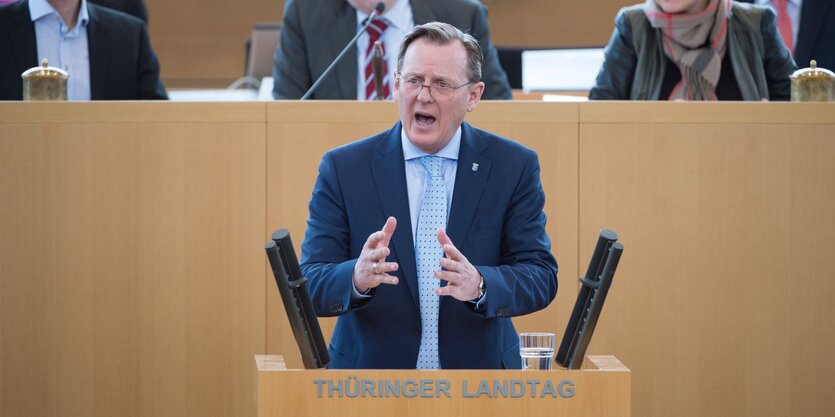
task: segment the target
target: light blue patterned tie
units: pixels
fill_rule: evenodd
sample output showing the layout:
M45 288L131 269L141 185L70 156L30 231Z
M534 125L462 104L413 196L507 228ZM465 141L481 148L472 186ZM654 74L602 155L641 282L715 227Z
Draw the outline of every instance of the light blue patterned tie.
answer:
M438 336L439 298L435 293L435 289L439 287L440 281L434 277L434 271L440 268L439 261L444 255L436 236L437 229L446 227L447 211L447 201L444 183L441 173L442 158L434 156L423 156L422 162L431 176L431 181L426 186L421 206L417 228L417 240L416 251L419 291L420 310L422 327L420 349L416 369L439 369Z

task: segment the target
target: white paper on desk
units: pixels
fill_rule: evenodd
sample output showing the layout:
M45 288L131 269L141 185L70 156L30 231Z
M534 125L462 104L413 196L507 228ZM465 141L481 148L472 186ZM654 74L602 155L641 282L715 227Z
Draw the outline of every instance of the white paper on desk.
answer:
M261 79L258 95L258 101L272 101L273 97L272 93L273 93L274 82L273 77L265 77Z
M597 75L604 59L604 48L584 48L576 49L535 50L522 52L522 86L524 92L539 91L588 91L593 87Z
M173 89L167 91L170 101L200 102L241 102L254 101L258 98L257 91L250 89L197 89L179 90Z
M542 101L547 102L581 102L588 101L588 97L584 96L569 95L551 94L544 94L542 100Z

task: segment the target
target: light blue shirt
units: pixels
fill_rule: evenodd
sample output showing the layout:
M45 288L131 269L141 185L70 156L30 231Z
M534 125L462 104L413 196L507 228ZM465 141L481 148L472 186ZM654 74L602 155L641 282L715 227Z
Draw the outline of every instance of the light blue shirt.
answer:
M38 65L43 58L48 59L49 65L60 68L68 72L68 99L72 101L87 101L91 99L90 82L90 71L87 27L89 20L86 0L81 0L79 12L75 27L70 30L57 11L45 0L29 0L30 16L35 28L38 59Z
M422 162L421 157L430 155L416 147L409 139L406 130L401 128L401 140L404 157L407 187L409 203L412 234L414 247L417 248L416 231L419 220L420 210L426 185L431 181L431 175ZM448 144L434 155L443 158L441 170L446 191L447 203L447 221L451 210L453 198L461 140L462 130L459 126ZM475 304L478 309L486 298L486 290L485 296L479 300L470 302Z
M802 0L788 0L786 9L792 25L792 38L794 45L791 46L793 50L797 42L797 36L800 23L800 16L802 4ZM770 7L777 15L777 11L772 0L756 0L754 4Z
M430 174L423 164L420 158L429 155L415 146L409 139L405 129L401 129L401 140L404 158L407 188L408 194L413 242L416 248L416 231L419 219L420 209L426 185L431 179ZM441 169L446 190L447 204L447 217L450 212L456 176L457 164L461 141L461 127L459 126L449 143L434 155L443 158Z
M383 35L382 41L385 51L390 86L390 90L393 94L393 74L396 67L400 45L408 32L415 26L411 6L409 0L399 0L380 16L386 20L389 26ZM366 100L364 73L367 61L366 53L370 40L369 36L366 32L357 39L358 76L357 85L357 100ZM361 29L369 15L356 10L357 30Z

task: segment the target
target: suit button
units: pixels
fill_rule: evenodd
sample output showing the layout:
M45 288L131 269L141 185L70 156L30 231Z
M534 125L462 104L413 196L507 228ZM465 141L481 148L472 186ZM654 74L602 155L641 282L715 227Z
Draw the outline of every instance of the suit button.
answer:
M421 334L421 329L418 327L413 327L413 334L416 336L420 336Z

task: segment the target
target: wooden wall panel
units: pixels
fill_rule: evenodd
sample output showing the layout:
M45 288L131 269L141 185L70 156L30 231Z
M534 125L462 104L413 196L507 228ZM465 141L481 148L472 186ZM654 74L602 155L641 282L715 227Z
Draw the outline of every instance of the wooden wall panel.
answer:
M261 241L264 225L264 135L263 104L260 123L219 123L225 106L197 105L204 117L196 122L165 122L168 117L193 118L195 105L167 105L161 117L141 113L133 103L52 104L0 104L0 237L0 416L219 416L253 414L251 367L253 354L264 352L264 298ZM76 114L76 122L62 122L63 109ZM112 122L123 113L132 113L133 122Z
M831 278L835 243L827 237L835 233L833 182L835 175L835 119L832 105L755 103L714 106L696 103L603 103L581 104L580 151L580 259L589 257L598 228L608 227L618 232L626 248L590 352L611 352L633 370L633 416L792 416L823 415L835 408L835 402L826 392L835 382L827 357L835 348L835 332L826 319L835 316L835 282ZM626 114L633 115L630 121L610 121Z
M320 156L330 148L391 127L398 115L393 103L279 102L271 103L0 103L0 416L253 416L253 354L284 353L291 368L301 364L261 249L273 229L289 227L298 249L303 237L308 202ZM826 320L835 315L832 244L835 113L832 104L762 103L515 103L483 103L467 118L473 125L510 137L539 151L549 230L560 266L560 291L554 306L516 321L519 330L563 330L576 293L576 276L584 270L599 228L608 227L618 232L627 249L589 353L614 354L633 371L633 414L645 416L825 416L835 405L827 390L835 384L828 358L835 349L835 332ZM329 337L332 318L322 322Z
M473 125L516 140L538 151L542 168L542 179L547 199L548 230L560 267L560 288L556 302L544 311L514 320L519 330L563 332L576 292L576 270L577 150L577 105L554 103L503 103L483 102L466 119ZM321 157L328 149L390 128L398 118L394 103L361 103L351 102L289 103L268 103L267 234L278 228L288 228L298 251L302 242L308 212L307 207ZM301 361L272 277L267 275L267 353L285 355L289 368L302 368ZM322 319L322 325L328 339L335 322L335 318Z
M559 0L486 0L482 2L488 6L491 35L494 45L505 46L558 47L603 46L608 42L614 27L614 19L619 8L641 2L637 0L585 0L581 1Z
M254 24L258 22L276 22L282 20L284 1L280 0L242 0L231 2L220 0L180 0L176 1L146 0L149 16L149 27L153 47L161 63L161 75L167 87L213 87L222 88L244 75L245 53L245 43Z

